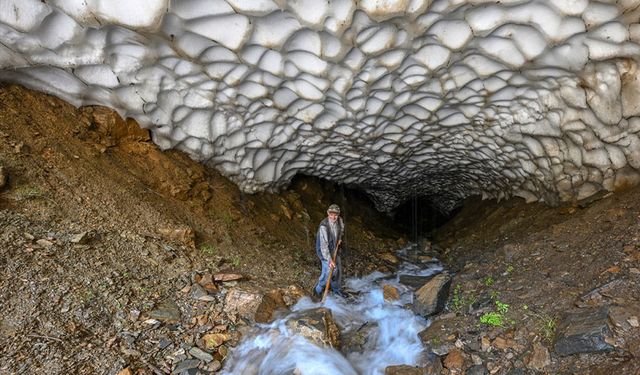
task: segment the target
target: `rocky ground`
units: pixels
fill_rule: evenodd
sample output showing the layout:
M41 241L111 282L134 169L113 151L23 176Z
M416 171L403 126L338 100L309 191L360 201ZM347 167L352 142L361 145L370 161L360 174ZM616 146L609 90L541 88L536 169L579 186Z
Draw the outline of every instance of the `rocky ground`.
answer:
M437 233L436 242L440 247L440 257L455 271L446 312L423 334L423 339L453 364L453 368L472 374L527 374L531 373L560 374L640 374L640 285L640 203L637 198L640 189L634 188L614 194L600 194L584 201L555 208L515 200L499 203L470 200L456 217Z
M375 256L396 248L404 241L386 216L377 213L356 193L308 178L300 178L283 194L242 195L229 181L178 152L160 152L133 121L124 121L111 111L97 106L77 109L55 98L14 86L0 86L0 312L0 374L116 373L124 369L144 373L170 371L193 356L192 350L208 334L223 334L224 341L237 342L236 332L246 323L221 303L230 290L264 292L293 285L308 294L319 273L313 242L316 228L329 204L336 202L343 207L348 225L345 265L351 275L364 273L383 265ZM201 366L212 370L220 366L226 355L226 345L206 349L214 358Z
M216 372L253 321L267 321L309 292L319 272L313 249L314 231L330 202L343 205L349 230L344 264L348 275L361 275L374 270L391 271L399 265L395 251L407 243L386 216L377 214L360 195L310 178L301 178L285 193L245 196L222 177L176 152L160 152L132 121L124 121L108 110L97 107L76 109L56 99L15 86L0 86L0 363L0 374L124 374ZM637 374L640 351L640 250L640 205L637 188L556 208L513 200L499 203L469 200L455 218L420 243L415 259L429 261L433 256L446 263L451 279L443 310L420 336L434 354L425 369L391 368L388 373L495 374Z

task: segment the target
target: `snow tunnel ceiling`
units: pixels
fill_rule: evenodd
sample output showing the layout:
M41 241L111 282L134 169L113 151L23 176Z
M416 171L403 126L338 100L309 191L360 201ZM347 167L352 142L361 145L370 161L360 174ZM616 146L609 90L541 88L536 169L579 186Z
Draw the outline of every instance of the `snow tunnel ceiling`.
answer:
M391 209L413 195L427 195L446 210L468 195L481 194L490 197L519 196L551 203L586 197L602 189L612 190L638 181L640 164L640 85L637 72L640 55L640 0L535 0L359 0L154 0L119 2L104 0L0 0L0 81L15 82L50 93L77 105L101 104L118 110L121 115L133 118L151 131L155 142L164 149L177 148L223 173L247 192L274 190L286 185L297 172L359 187L371 195L382 210Z

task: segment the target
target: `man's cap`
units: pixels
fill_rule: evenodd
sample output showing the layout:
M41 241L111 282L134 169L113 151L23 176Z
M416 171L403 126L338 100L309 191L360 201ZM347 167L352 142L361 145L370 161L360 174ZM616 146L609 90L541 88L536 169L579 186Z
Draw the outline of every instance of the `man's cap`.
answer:
M340 214L340 207L336 204L332 204L328 207L327 212L331 212L335 213Z

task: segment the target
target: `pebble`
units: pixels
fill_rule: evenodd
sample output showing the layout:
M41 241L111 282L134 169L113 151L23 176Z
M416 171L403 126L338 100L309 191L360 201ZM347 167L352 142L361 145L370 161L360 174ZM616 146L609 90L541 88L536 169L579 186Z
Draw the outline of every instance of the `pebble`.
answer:
M214 360L205 367L204 370L215 372L221 369L222 366L220 361L216 360Z
M471 354L471 358L474 365L481 365L483 363L482 359L479 355L475 354Z
M129 315L129 319L133 322L137 321L139 317L141 312L139 310L135 309L134 309L130 311Z
M79 244L85 244L87 243L89 239L88 232L81 232L83 233L76 234L72 236L70 240L72 243Z
M173 342L167 339L163 338L159 341L158 345L159 349L163 350L170 346L172 343Z
M181 317L180 311L177 305L174 301L170 300L166 300L159 304L156 309L149 312L149 317L163 321L180 321Z
M190 359L179 362L172 372L178 374L182 372L193 368L197 368L200 365L201 361L197 359Z
M210 301L216 299L211 296L209 296L207 292L203 287L198 284L194 284L191 289L190 294L190 298L203 301Z
M53 242L49 241L45 239L40 239L36 241L36 244L40 246L45 248L49 248L53 246L54 245Z
M481 350L485 352L486 352L490 351L491 347L489 338L485 336L484 335L481 339Z
M228 273L224 274L220 273L213 276L213 279L216 281L226 282L239 280L243 278L243 275L239 274Z
M213 356L210 354L196 347L194 347L189 350L190 354L196 358L201 360L207 363L213 361Z

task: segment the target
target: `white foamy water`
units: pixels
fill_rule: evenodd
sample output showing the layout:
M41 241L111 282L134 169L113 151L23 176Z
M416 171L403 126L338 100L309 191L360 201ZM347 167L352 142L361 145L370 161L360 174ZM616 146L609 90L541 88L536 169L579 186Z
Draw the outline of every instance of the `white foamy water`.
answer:
M407 303L412 302L413 295L411 289L398 282L400 274L426 276L440 272L443 267L435 264L423 269L407 263L402 266L397 274L375 272L364 277L348 279L345 284L345 289L359 293L348 298L330 295L324 303L315 303L308 297L301 299L293 308L293 312L322 307L330 308L343 337L368 326L367 340L359 351L342 353L332 348L320 346L292 333L285 323L287 318L280 319L268 325L258 325L252 335L244 337L239 346L233 350L222 373L242 375L293 374L313 375L330 374L362 374L373 375L384 374L385 367L393 365L419 365L426 351L417 334L428 327L429 321L402 307ZM402 294L399 301L384 301L382 288L386 283L393 286Z

